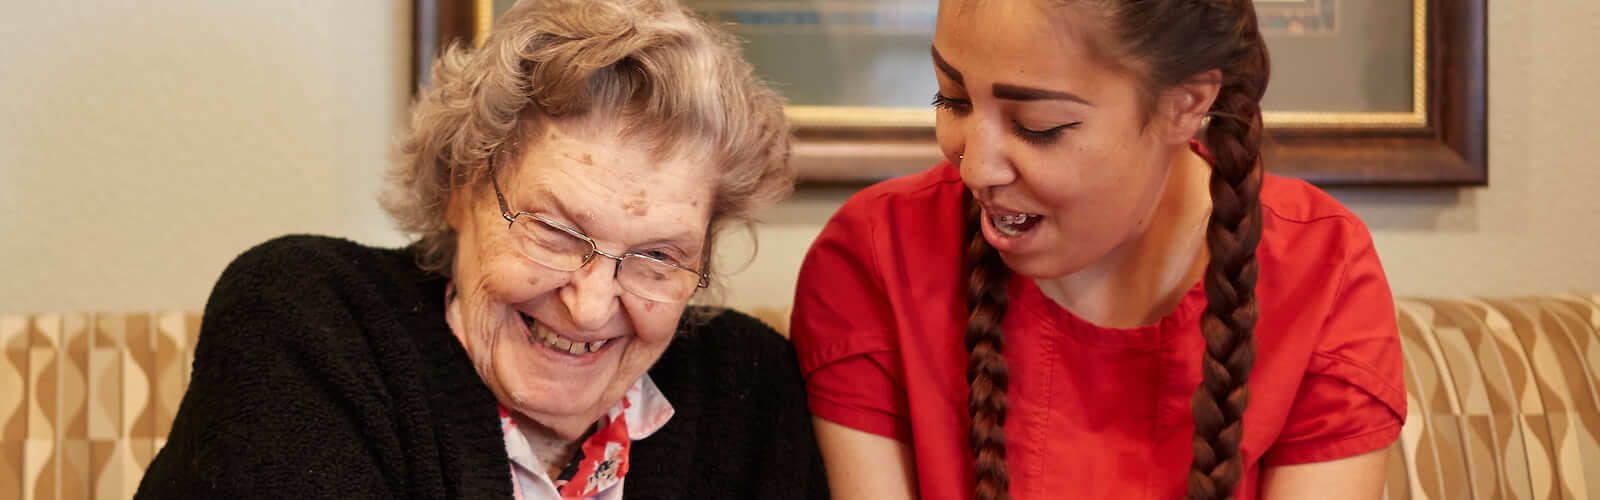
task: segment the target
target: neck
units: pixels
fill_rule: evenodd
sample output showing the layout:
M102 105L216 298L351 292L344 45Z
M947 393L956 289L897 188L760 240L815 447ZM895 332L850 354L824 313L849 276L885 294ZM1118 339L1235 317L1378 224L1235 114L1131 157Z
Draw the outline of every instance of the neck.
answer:
M593 426L576 440L565 439L551 429L523 416L513 413L518 429L522 429L539 464L553 482L572 460L584 441L594 430Z
M1058 304L1093 324L1114 328L1131 328L1153 324L1174 310L1185 294L1203 277L1208 255L1205 245L1205 232L1211 209L1209 186L1211 167L1202 157L1186 148L1173 158L1148 224L1141 231L1083 270L1063 277L1036 281L1042 292Z

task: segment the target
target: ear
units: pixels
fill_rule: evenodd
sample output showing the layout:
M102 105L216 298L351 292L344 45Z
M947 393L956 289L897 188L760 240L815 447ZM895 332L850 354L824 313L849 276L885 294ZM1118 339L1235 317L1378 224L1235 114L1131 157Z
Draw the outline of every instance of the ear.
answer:
M444 216L447 225L459 233L463 231L466 224L472 208L475 204L473 202L472 187L456 187L449 192Z
M1198 134L1220 90L1222 82L1222 74L1220 70L1212 70L1196 74L1170 89L1161 96L1158 109L1162 111L1162 117L1167 120L1169 125L1164 139L1169 142L1185 144Z

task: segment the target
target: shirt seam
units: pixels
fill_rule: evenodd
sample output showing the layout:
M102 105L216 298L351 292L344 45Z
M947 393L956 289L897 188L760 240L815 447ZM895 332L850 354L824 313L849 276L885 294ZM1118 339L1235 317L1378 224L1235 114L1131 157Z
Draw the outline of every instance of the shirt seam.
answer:
M1284 213L1275 207L1269 202L1264 201L1260 204L1265 210L1271 212L1273 216L1284 221L1299 224L1311 224L1330 219L1337 219L1348 222L1350 218L1349 214L1339 213L1335 213L1316 215L1305 217L1292 217Z
M1330 353L1314 352L1312 357L1328 359L1333 362L1346 364L1369 375L1379 384L1384 396L1392 396L1396 394L1404 395L1404 392L1398 389L1383 377L1379 373L1374 367L1355 359ZM1327 373L1316 372L1315 375L1339 379L1348 383L1362 387L1344 377ZM1392 403L1380 397L1380 402L1393 411L1397 410ZM1396 411L1403 417L1403 411Z
M1058 363L1056 359L1059 339L1052 335L1046 342L1044 351L1045 363L1048 368L1046 377L1043 382L1043 394L1044 404L1039 406L1040 417L1038 418L1039 424L1035 429L1049 429L1052 415L1050 409L1054 408L1053 389L1052 383L1055 379ZM1033 488L1031 498L1041 498L1045 496L1041 493L1042 483L1038 479L1043 476L1043 460L1037 459L1042 457L1037 457L1029 471L1030 475L1029 480ZM1039 452L1041 440L1030 440L1030 446L1034 448L1034 455L1043 455Z
M1156 374L1156 379L1160 388L1156 391L1154 405L1155 409L1153 418L1150 424L1149 439L1152 450L1158 448L1159 434L1163 424L1167 419L1167 407L1163 403L1166 397L1169 373L1169 364L1166 350L1165 337L1172 337L1166 331L1162 331L1160 338L1162 347L1157 351ZM1148 494L1147 498L1156 499L1159 490L1160 480L1159 474L1153 471L1148 476L1146 491Z

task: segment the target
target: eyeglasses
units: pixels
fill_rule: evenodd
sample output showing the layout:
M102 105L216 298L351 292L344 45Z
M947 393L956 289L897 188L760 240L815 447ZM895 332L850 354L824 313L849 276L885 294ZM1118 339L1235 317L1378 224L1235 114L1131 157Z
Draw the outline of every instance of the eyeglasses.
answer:
M618 261L613 276L624 290L649 300L668 303L684 303L699 289L710 285L707 274L669 262L670 257L660 252L637 253L628 252L618 256L600 250L592 238L573 228L542 215L523 211L512 213L492 173L491 179L503 217L507 220L513 245L523 256L536 263L555 270L569 272L576 271L587 265L597 255Z

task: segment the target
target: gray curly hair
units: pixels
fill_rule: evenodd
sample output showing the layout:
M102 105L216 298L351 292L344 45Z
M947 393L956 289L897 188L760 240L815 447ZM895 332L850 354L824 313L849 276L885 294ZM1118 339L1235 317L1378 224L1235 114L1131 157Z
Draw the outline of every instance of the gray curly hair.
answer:
M623 135L647 140L656 155L689 154L712 161L718 171L704 267L709 274L716 236L726 227L751 224L753 212L790 194L795 176L788 164L790 131L782 109L784 100L755 76L731 35L709 26L671 0L521 0L499 19L481 48L448 47L431 67L432 86L413 104L409 129L397 145L396 159L382 204L401 230L417 239L420 267L449 276L456 249L456 233L445 221L446 206L456 190L484 188L489 181L490 157L501 163L520 156L521 141L554 117L595 116L624 120Z

